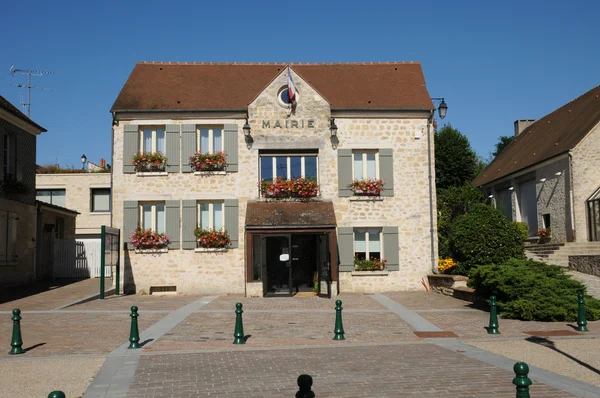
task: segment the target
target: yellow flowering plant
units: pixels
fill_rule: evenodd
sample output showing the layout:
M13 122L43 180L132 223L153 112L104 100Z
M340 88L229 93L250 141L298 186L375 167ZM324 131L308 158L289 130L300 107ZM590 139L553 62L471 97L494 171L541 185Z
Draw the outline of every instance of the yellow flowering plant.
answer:
M452 258L446 258L444 259L438 259L438 269L440 273L447 273L458 265Z

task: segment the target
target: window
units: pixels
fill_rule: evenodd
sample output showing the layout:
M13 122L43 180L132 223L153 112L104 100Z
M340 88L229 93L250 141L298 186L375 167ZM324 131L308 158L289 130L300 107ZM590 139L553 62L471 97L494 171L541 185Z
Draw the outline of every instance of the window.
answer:
M379 155L377 150L365 150L363 151L357 151L353 152L353 180L374 179L379 179Z
M260 156L260 178L265 181L270 182L278 178L286 180L297 178L307 178L317 180L318 174L318 160L316 154L308 154L270 155L266 154Z
M222 230L224 227L224 216L223 218L224 207L222 202L199 202L198 207L198 225L203 229L209 229Z
M158 233L165 233L165 203L141 203L140 206L140 213L141 227L144 229L151 229Z
M198 146L197 150L203 153L215 153L223 150L223 129L218 127L202 127L198 129L199 136L197 142L198 142Z
M91 212L110 212L111 197L110 196L110 188L91 188Z
M373 258L379 260L382 258L382 246L381 241L382 229L355 229L354 234L354 252L355 258L361 259L361 260Z
M543 217L544 228L549 229L547 228L551 228L551 219L550 214L544 214Z
M0 262L13 262L18 260L17 250L17 236L18 222L19 218L17 213L0 210Z
M2 136L3 144L3 175L4 179L8 179L9 173L10 175L9 164L9 136L3 132Z
M36 200L63 207L65 207L66 189L43 189L36 191Z
M143 152L158 152L165 153L165 129L156 127L147 127L142 129L141 136L141 143L140 147Z

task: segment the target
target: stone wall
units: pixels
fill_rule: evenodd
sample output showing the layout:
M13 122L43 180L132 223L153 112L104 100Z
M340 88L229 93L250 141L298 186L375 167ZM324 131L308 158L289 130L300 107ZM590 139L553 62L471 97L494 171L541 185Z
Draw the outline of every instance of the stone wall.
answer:
M111 177L110 173L83 173L79 174L36 174L36 189L65 189L65 207L80 213L77 217L77 224L76 235L96 235L100 234L100 226L105 225L110 226L110 212L92 212L91 201L91 193L92 188L110 188L110 181Z
M17 213L18 217L17 232L17 243L16 252L18 256L17 260L4 263L0 263L0 286L16 285L28 283L34 279L34 267L36 244L36 208L35 206L0 198L0 210L3 210Z
M295 112L288 116L288 109L278 104L277 91L287 84L286 75L284 71L248 106L252 140L250 147L246 145L242 129L245 120L235 119L203 119L198 115L185 119L135 119L120 123L114 127L113 180L113 226L123 228L123 201L131 200L239 199L239 248L222 253L199 253L189 250L171 250L163 254L139 254L130 250L125 253L124 265L132 278L138 290L149 291L150 286L176 285L178 292L243 293L256 294L256 284L246 285L244 260L245 256L244 227L247 201L259 198L259 151L267 149L318 149L318 175L323 200L333 201L338 226L374 227L399 226L400 270L384 276L374 276L367 278L353 278L350 272L342 272L339 277L340 291L422 290L421 278L431 271L431 259L427 154L427 118L355 117L336 116L339 142L333 142L329 128L330 110L328 102L298 76L294 74L294 79L299 95L299 104ZM170 173L164 176L144 177L123 173L123 163L131 160L123 158L123 126L127 123L145 125L186 124L238 124L238 171L224 175L197 176L192 173ZM338 198L337 148L360 149L391 148L394 153L394 176L395 196L378 201L355 201L351 198ZM285 120L298 120L298 127L285 126ZM308 127L308 120L312 120L315 127ZM283 127L274 127L277 119ZM182 154L183 161L187 160L188 154ZM270 128L262 122L270 120Z
M600 255L578 255L574 256L568 256L568 264L569 268L573 269L579 272L600 277Z

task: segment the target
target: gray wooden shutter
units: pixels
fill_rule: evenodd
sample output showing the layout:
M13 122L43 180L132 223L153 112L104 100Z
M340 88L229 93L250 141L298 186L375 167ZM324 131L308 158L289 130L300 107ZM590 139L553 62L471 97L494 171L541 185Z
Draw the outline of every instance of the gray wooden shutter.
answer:
M125 125L124 128L123 151L123 173L134 173L135 171L134 167L131 163L131 159L135 153L137 153L139 149L139 144L140 138L138 125Z
M191 172L192 170L189 164L189 157L197 152L197 136L196 125L190 124L183 124L182 127L182 172ZM184 241L185 243L185 236Z
M180 172L180 125L166 125L166 154L168 161L166 169L167 172L176 173Z
M224 150L226 154L227 171L232 172L238 172L238 124L224 124Z
M232 242L231 245L232 248L238 248L239 244L239 205L237 199L228 199L224 201L225 213L225 218L224 222L225 230L227 231Z
M196 200L183 200L182 203L182 249L196 249L196 239L194 235L194 230L197 225L197 204Z
M352 190L348 186L352 181L352 151L349 149L338 149L338 193L339 197L349 197L353 195Z
M171 241L169 248L177 250L180 248L180 202L177 200L166 200L166 233L169 237Z
M121 233L124 243L130 243L131 241L130 235L137 227L139 223L139 216L138 201L124 201L123 225L123 229Z
M354 235L354 231L352 227L338 227L338 243L340 264L339 269L340 272L349 272L354 270L354 248L353 243Z
M384 189L381 193L381 196L388 197L394 197L394 186L393 163L393 149L385 148L379 150L379 158L380 176L384 181Z
M7 236L8 238L6 252L6 261L16 261L18 258L17 248L18 228L18 224L19 218L17 213L13 212L8 212L8 232Z
M386 268L391 271L399 271L399 254L398 231L398 227L383 227L383 257L387 259Z
M0 230L2 233L2 239L0 239L0 262L7 261L7 240L5 237L5 232L8 231L8 212L6 211L0 210Z

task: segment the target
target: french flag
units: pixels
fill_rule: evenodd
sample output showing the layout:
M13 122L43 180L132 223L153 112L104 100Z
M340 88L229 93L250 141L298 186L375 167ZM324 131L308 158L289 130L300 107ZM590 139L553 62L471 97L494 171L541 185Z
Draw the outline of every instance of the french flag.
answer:
M288 66L288 85L287 83L288 89L288 95L291 103L293 106L296 102L296 88L293 81L290 69Z

